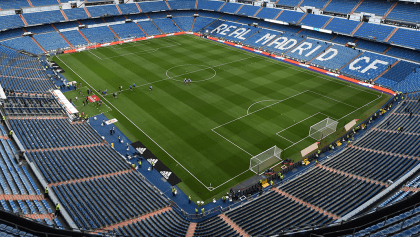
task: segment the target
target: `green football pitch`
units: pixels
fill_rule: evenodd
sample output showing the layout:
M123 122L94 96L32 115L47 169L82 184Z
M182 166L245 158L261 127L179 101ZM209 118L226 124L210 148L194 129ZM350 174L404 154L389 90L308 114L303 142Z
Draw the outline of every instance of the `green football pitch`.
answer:
M120 121L116 125L133 141L139 140L145 145L183 181L178 186L187 194L193 194L194 199L209 201L212 197L220 198L220 194L236 184L254 175L249 169L250 158L274 146L283 150L281 158L301 159L300 151L317 141L308 136L310 127L328 117L339 122L336 133L326 139L332 139L342 131L344 125L354 119L364 119L391 98L385 94L323 75L233 47L191 35L182 35L123 44L58 56L55 60L66 72L64 75L68 80L82 82L84 86L97 90L108 90L108 95L101 98L111 110L104 114L109 118L116 118ZM119 84L123 86L123 92L115 99L110 93L118 91ZM189 86L183 82L184 78L190 78L192 82ZM135 83L136 87L133 91L129 91L129 86Z

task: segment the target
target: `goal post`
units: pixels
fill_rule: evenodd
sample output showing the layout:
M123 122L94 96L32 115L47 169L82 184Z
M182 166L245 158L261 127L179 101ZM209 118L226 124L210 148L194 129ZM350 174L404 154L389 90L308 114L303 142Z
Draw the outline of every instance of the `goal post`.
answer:
M263 173L266 169L270 168L275 164L280 161L281 161L280 155L281 155L282 150L277 147L278 146L274 146L264 151L257 155L252 157L250 160L250 167L249 169L253 172L257 174L259 174Z
M338 122L330 118L327 118L310 127L309 136L318 141L322 140L322 139L335 132L338 124Z

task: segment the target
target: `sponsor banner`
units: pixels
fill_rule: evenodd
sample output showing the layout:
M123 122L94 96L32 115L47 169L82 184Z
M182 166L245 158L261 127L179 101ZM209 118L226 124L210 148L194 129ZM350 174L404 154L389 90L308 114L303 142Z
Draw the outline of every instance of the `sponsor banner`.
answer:
M242 48L242 45L237 45L237 44L234 46L241 48Z
M119 121L115 118L111 119L105 122L106 125L109 125L117 122Z
M108 46L112 44L110 43L105 43L100 46Z
M166 36L173 36L175 34L171 33L170 34L166 34Z
M349 131L352 127L356 125L356 122L359 121L355 119L345 125L344 127L346 131Z
M162 175L164 179L168 181L168 183L174 186L182 181L164 164L148 149L139 141L134 142L130 145L137 150L146 160L148 162L151 164L153 161L153 167Z
M90 103L92 103L100 100L98 96L94 95L90 95L92 96L88 96L88 99Z
M358 84L360 84L360 85L372 88L374 87L374 85L367 83L359 81Z
M303 67L310 68L310 65L304 64L298 64Z
M306 148L302 150L301 149L301 153L302 157L306 156L308 154L318 148L318 142L316 142Z
M222 40L216 40L219 42L224 43L226 41Z
M331 76L338 77L339 75L334 73L328 72L325 73Z
M262 51L258 50L254 50L254 52L258 53L262 53Z

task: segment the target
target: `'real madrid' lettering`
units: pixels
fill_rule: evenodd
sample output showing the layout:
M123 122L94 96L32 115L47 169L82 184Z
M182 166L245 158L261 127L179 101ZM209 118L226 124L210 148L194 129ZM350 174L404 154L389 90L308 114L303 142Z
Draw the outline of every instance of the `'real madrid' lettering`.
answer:
M262 37L255 42L256 43L260 43L258 42L263 41L262 44L263 45L267 44L269 42L277 36L276 34L272 34L268 33Z

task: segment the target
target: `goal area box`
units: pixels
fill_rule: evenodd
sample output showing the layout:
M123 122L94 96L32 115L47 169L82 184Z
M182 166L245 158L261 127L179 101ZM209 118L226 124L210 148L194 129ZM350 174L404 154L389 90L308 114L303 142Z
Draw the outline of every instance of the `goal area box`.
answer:
M331 134L335 132L338 124L338 122L330 118L327 118L310 127L309 136L316 140L317 141L319 141Z
M281 161L280 155L281 155L282 150L277 147L278 146L274 146L255 156L250 159L250 167L249 169L253 172L257 174L262 174L266 169L270 168L275 164Z

